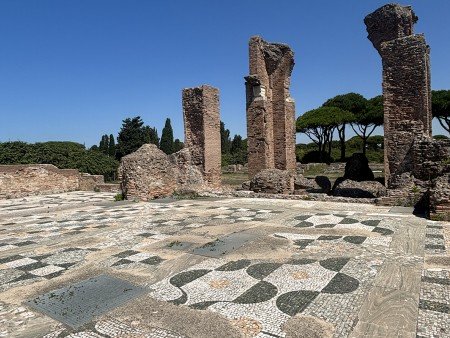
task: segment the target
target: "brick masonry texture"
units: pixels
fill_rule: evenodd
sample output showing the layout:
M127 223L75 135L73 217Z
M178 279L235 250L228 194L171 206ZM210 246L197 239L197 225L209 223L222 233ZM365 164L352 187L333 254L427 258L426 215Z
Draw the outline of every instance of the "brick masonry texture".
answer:
M198 87L183 89L182 93L185 139L185 145L190 151L193 164L199 167L204 176L204 181L211 185L218 186L221 184L221 149L220 126L219 93L219 89L206 85Z
M384 121L385 143L385 171L387 188L398 189L403 183L402 174L412 172L412 147L415 140L421 137L431 137L431 101L429 47L426 43L424 36L413 34L413 25L418 19L411 8L393 4L388 4L368 15L365 19L369 38L382 57L383 73Z
M59 193L79 190L88 191L93 191L99 185L105 185L103 175L97 175L81 174L77 169L60 169L53 165L47 164L31 164L29 165L0 165L0 199L22 197L32 195L39 195Z
M296 166L295 149L295 104L289 93L290 78L294 63L294 54L290 47L284 44L266 42L259 36L250 38L249 47L249 61L250 75L246 77L247 126L248 148L248 159L249 175L252 176L263 169L295 170Z

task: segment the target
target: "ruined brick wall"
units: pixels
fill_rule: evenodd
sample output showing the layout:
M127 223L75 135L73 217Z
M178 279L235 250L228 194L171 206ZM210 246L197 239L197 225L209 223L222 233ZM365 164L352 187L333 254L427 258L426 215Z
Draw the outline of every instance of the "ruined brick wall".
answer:
M220 126L219 93L218 89L207 85L204 85L199 87L183 89L182 95L185 138L185 147L190 150L193 163L198 166L204 176L205 182L214 186L219 186L221 183L221 147Z
M80 173L76 170L70 169L59 169L53 165L43 164L38 164L34 165L0 165L0 199L22 197L32 195L41 195L58 193L79 190Z
M97 189L99 185L103 185L105 184L103 175L93 175L85 173L84 173L80 175L79 180L79 190L86 191L93 191Z
M412 147L416 139L431 136L431 101L430 78L429 47L426 43L424 36L413 34L413 25L418 19L410 7L389 4L382 7L370 14L365 19L369 39L382 57L383 71L384 124L385 160L385 168L386 184L388 188L396 189L401 187L404 183L405 174L413 171L414 161L412 154Z
M282 170L295 170L296 166L295 151L295 104L289 91L291 73L294 65L293 52L286 44L268 43L260 37L251 37L249 44L249 67L250 75L246 77L247 134L248 146L248 161L249 175L252 176L261 170L274 168Z

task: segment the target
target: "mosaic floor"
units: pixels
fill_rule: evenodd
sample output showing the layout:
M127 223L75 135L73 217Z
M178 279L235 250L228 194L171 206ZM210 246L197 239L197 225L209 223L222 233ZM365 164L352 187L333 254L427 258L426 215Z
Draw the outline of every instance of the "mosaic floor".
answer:
M448 252L450 223L429 221L406 213L396 213L394 209L361 204L343 204L326 202L255 199L215 199L169 200L144 203L113 202L113 194L75 192L0 201L0 337L336 337L450 337L450 260ZM82 287L98 279L107 281L91 296L83 291Z

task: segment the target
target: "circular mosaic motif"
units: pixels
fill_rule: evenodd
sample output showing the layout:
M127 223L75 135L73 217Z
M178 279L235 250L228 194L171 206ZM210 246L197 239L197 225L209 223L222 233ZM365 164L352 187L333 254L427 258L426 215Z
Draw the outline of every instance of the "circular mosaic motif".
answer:
M232 325L240 329L240 330L244 335L246 337L254 337L260 333L262 329L262 327L261 323L253 319L246 317L242 317L237 319L231 320Z

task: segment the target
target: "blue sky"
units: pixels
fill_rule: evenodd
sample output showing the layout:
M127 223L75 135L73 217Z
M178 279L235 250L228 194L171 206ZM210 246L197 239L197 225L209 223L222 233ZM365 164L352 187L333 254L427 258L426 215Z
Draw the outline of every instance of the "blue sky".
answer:
M166 117L171 118L175 136L184 139L181 102L181 89L208 83L221 89L221 118L232 133L246 134L244 77L248 74L248 38L253 35L260 35L268 41L288 43L295 52L296 63L292 78L291 93L296 101L297 115L319 106L328 98L351 91L358 92L369 98L381 93L381 59L367 39L363 17L387 2L375 0L318 0L314 1L252 0L190 0L141 1L133 0L0 0L0 115L0 141L17 140L32 142L52 140L70 140L90 145L98 143L102 134L117 134L124 118L140 115L146 123L161 130ZM447 21L450 13L450 0L409 0L419 18L415 32L424 33L431 49L432 88L437 89L450 89L450 26Z

